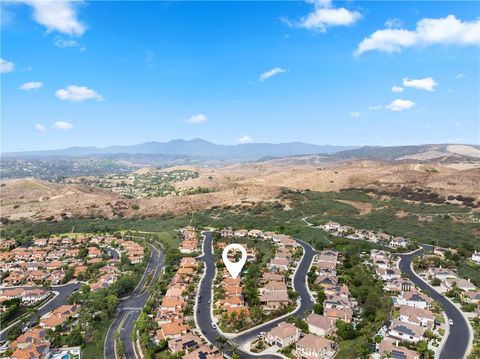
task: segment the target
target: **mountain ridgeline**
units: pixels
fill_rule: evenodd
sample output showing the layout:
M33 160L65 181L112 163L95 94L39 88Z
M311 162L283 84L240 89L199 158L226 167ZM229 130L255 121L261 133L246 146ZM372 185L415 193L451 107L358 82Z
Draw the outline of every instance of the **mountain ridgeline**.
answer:
M281 157L297 155L316 154L330 154L345 150L355 149L359 146L340 146L318 145L296 142L275 144L263 143L254 143L234 145L224 145L216 144L200 139L187 140L177 139L165 143L159 142L147 142L135 145L99 147L72 147L64 149L40 151L32 151L4 153L3 157L11 158L54 157L81 157L99 155L132 154L149 154L211 158L222 159L252 160L256 160L263 157Z

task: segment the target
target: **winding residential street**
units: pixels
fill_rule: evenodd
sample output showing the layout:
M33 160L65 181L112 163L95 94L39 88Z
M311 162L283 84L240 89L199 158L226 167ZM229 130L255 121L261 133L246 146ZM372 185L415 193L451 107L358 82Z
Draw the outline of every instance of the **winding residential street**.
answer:
M452 320L454 324L449 327L449 334L443 348L440 353L439 358L440 359L464 358L468 349L470 338L470 334L467 322L459 310L447 299L419 277L416 274L412 269L411 265L414 257L421 254L426 251L432 251L433 247L431 245L421 244L422 248L412 253L408 254L400 255L401 258L399 264L400 270L408 275L408 276L416 286L426 291L431 298L442 304L445 313L448 318Z
M212 287L215 275L215 258L212 249L212 236L210 232L205 233L204 247L204 255L198 258L205 262L205 275L200 285L199 295L202 299L197 305L195 313L196 320L203 335L213 344L219 347L218 338L222 335L219 330L212 327L213 320L211 313ZM292 315L298 317L311 310L313 306L306 283L306 277L313 258L315 254L315 250L309 245L302 241L296 240L304 249L304 255L299 265L294 277L293 282L294 289L299 293L301 299L301 303L299 307ZM286 319L283 318L264 324L241 333L240 335L232 336L230 340L235 346L239 346L258 336L262 332L268 331ZM263 358L278 358L278 355L252 355L237 348L237 354L242 358L257 358L260 356ZM224 349L228 355L232 353L232 344L227 344Z
M138 357L135 353L134 344L132 340L132 336L135 324L141 312L151 293L151 286L144 290L147 279L147 274L152 273L151 283L155 282L158 278L164 265L164 258L163 251L159 250L150 244L152 251L151 256L143 276L131 295L122 301L117 309L117 314L109 329L105 338L104 347L104 359L116 359L115 346L115 333L119 333L120 340L123 344L124 356L128 359L134 359Z
M40 317L67 303L67 299L72 293L80 288L84 284L80 282L76 282L52 287L51 290L58 293L54 298L50 300L42 306L29 318L28 323L29 324L36 322ZM8 333L13 326L12 326L5 329L0 332L0 341L6 340ZM24 287L26 286L20 288L30 289L34 289L36 287ZM11 288L18 288L16 287L8 287Z

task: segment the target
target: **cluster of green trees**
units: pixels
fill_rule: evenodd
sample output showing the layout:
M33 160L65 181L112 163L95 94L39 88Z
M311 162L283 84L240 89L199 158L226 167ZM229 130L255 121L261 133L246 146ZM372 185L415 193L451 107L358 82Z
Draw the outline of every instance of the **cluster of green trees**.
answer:
M2 323L2 327L4 325L14 318L15 318L22 314L21 299L19 298L16 298L2 302L2 305L6 307L4 311L0 313L0 323Z
M375 335L386 320L390 318L392 309L392 302L389 296L385 294L382 282L376 278L371 268L364 264L360 252L344 252L341 264L338 269L338 273L340 280L348 286L351 293L362 309L360 313L361 319L354 328L350 323L346 323L342 321L337 322L338 334L346 343L340 343L340 351L342 351L342 347L350 347L348 341L352 340L356 340L356 344L354 348L355 355L362 357L366 356L370 351L370 345L373 341Z

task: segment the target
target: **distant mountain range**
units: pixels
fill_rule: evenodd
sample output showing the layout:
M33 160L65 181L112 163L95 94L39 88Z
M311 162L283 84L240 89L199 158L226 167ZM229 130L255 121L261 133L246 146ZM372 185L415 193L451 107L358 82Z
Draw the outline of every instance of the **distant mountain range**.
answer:
M265 143L256 143L232 145L224 145L216 144L200 139L187 140L177 139L165 143L159 142L147 142L135 145L100 147L72 147L64 149L40 151L10 152L1 154L3 159L21 159L42 160L47 159L68 161L95 157L116 160L126 160L130 162L149 163L159 165L206 163L210 161L265 161L282 158L313 155L318 155L323 158L335 161L367 159L376 160L413 160L422 161L439 160L480 159L480 145L463 145L433 144L402 146L343 146L317 145L300 142L295 142L275 144Z
M216 144L200 139L187 140L177 139L165 143L159 142L147 142L135 145L100 147L72 147L64 149L40 151L8 152L1 155L5 158L28 158L51 157L81 157L99 155L130 154L151 154L181 156L196 157L207 157L221 159L254 160L265 157L280 157L311 154L330 154L346 150L350 150L359 148L359 146L341 146L319 145L310 144L299 142L295 142L275 144L263 143L256 143L233 145L222 145Z

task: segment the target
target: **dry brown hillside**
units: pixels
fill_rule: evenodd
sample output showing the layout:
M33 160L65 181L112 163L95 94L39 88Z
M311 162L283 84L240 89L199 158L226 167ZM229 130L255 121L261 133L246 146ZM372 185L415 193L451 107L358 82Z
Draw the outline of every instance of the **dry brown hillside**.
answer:
M405 164L370 161L360 161L341 163L332 163L308 160L292 163L287 160L275 160L257 163L238 164L215 168L189 168L199 172L199 178L177 183L179 187L203 186L216 189L216 192L188 196L135 199L126 199L114 193L78 185L60 185L34 179L20 179L3 181L1 189L1 216L10 220L29 218L33 220L56 219L89 215L111 217L121 215L128 216L139 215L154 216L168 212L182 214L213 207L243 203L274 200L282 187L297 189L309 189L319 191L337 191L344 188L371 186L394 187L400 185L429 188L443 195L460 194L480 198L480 169L431 163L427 164ZM140 210L131 209L133 204L139 204Z

